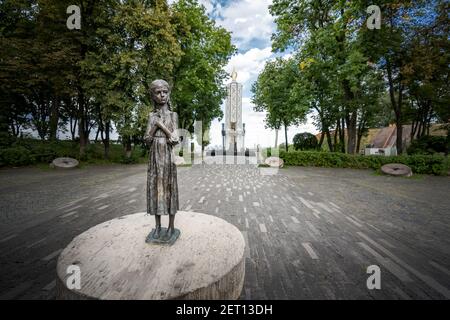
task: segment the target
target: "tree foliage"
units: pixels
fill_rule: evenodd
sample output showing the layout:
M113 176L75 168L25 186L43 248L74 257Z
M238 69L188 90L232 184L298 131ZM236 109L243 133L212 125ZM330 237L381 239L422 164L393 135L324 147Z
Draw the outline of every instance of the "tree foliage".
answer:
M304 133L299 133L294 136L293 141L294 149L297 150L312 150L317 149L318 143L316 136L312 134L307 132L302 132Z
M105 148L105 158L109 155L110 132L115 129L129 154L133 144L141 144L148 114L152 109L149 86L154 79L163 78L173 86L172 108L180 114L181 127L192 131L194 121L202 121L206 131L213 119L222 116L220 106L224 96L223 79L227 76L222 69L236 49L231 45L231 34L224 29L216 26L196 0L181 0L171 5L165 0L126 0L122 1L106 0L83 0L78 3L81 13L81 29L70 30L66 27L67 7L73 4L70 0L55 1L49 0L5 0L0 3L0 85L1 129L4 135L17 136L28 127L36 131L42 140L53 139L69 125L72 138L80 141L80 155L84 154L92 131L97 130L96 137L100 136Z
M386 114L389 122L391 112L386 112L386 101L390 104L394 121L397 125L397 152L403 151L402 124L413 122L413 127L427 127L433 119L446 122L448 106L448 86L443 85L448 77L448 3L443 1L397 0L378 1L382 16L381 29L370 30L366 24L369 1L274 0L269 10L275 18L277 29L272 38L273 49L280 52L292 50L301 74L295 78L294 94L299 102L311 110L317 127L322 132L320 146L326 136L330 151L345 151L352 154L359 150L361 138L370 127L386 121L381 119L380 113ZM424 56L430 57L424 64Z
M279 59L271 61L266 64L264 69L258 77L257 81L253 84L252 89L253 96L252 101L255 106L255 111L266 112L266 120L265 118L266 127L277 130L284 126L285 128L285 137L286 141L285 145L286 151L288 146L287 135L287 130L289 126L300 124L306 120L307 108L297 100L297 98L293 93L293 88L296 83L292 80L298 77L298 70L294 59Z

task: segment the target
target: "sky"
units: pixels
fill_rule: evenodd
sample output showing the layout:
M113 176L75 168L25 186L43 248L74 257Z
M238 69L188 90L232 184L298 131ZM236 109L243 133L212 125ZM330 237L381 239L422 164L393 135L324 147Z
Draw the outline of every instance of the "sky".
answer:
M251 86L257 79L258 75L263 69L266 62L277 57L288 57L290 53L273 53L271 47L271 36L276 28L273 17L270 15L268 6L272 3L272 0L198 0L205 7L210 18L214 19L216 24L223 27L232 33L232 40L238 51L230 60L225 69L230 75L234 66L238 74L237 81L243 85L242 113L243 121L246 125L245 145L249 148L255 148L258 143L263 147L274 146L275 140L275 130L265 129L265 113L254 111L251 101ZM209 147L222 146L221 122L214 120L211 125L210 135L211 143ZM290 127L288 133L288 139L291 144L294 134L307 131L316 134L317 130L309 117L307 123L298 127ZM278 143L284 142L284 127L279 133ZM225 100L221 107L225 114ZM169 0L170 3L177 0Z

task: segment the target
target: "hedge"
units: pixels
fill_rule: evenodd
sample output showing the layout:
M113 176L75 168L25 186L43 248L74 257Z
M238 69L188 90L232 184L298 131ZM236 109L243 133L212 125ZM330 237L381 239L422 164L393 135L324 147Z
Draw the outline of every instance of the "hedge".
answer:
M450 161L448 157L440 155L411 155L391 156L387 157L383 156L374 156L352 155L341 153L323 152L307 151L287 152L280 150L280 156L284 161L286 165L301 166L331 167L336 168L350 168L367 169L369 168L377 170L381 168L384 164L393 163L399 163L407 165L411 168L414 173L423 174L447 175L450 168Z
M113 144L110 145L110 156L108 160L104 160L104 149L102 143L92 143L86 146L86 153L84 157L80 159L79 152L79 144L72 141L54 141L56 142L41 141L34 139L18 139L9 146L4 146L0 147L0 167L7 166L19 167L20 166L32 165L40 163L49 163L59 157L69 157L77 159L87 163L121 163L128 164L140 162L145 155L145 150L138 146L132 150L131 158L126 158L123 145Z
M18 167L16 166L24 166L36 163L36 159L30 150L22 146L7 148L0 150L0 167L6 165Z
M443 136L424 136L420 138L415 140L414 140L408 148L407 153L411 155L416 154L429 155L439 153L448 154L450 147L450 138Z

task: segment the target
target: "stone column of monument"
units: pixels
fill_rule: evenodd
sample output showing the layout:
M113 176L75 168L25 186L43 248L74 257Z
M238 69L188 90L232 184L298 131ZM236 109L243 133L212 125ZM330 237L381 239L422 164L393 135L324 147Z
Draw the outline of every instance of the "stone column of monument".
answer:
M227 154L239 154L244 152L244 133L242 119L242 85L236 81L237 75L236 71L233 70L231 83L227 85L227 96L225 114L225 146Z

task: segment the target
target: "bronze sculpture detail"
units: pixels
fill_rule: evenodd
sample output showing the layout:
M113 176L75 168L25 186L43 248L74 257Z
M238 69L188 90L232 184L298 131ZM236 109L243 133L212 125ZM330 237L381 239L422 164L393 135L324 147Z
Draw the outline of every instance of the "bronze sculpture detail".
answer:
M147 237L146 242L150 243L173 244L180 234L180 231L174 227L175 215L179 208L179 204L177 178L177 170L175 162L175 156L173 147L180 142L177 135L178 123L178 115L170 110L170 86L165 80L154 80L150 87L151 95L154 105L154 111L150 113L144 140L149 148L149 158L147 174L147 213L155 216L155 227ZM161 215L169 215L169 225L167 229L161 227Z

